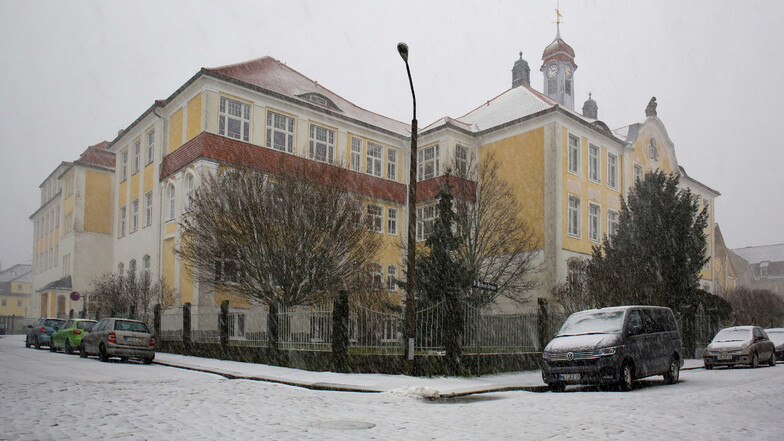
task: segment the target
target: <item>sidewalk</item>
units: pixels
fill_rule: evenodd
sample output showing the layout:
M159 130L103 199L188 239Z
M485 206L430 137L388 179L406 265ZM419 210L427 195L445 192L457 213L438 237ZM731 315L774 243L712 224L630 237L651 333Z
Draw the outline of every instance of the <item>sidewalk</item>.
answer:
M282 367L180 355L158 352L154 363L162 365L220 375L230 379L240 379L270 382L318 390L375 393L395 393L405 395L413 395L431 398L452 398L481 393L504 391L520 391L543 392L548 389L542 381L540 371L526 371L477 377L413 377L402 375L370 374L351 374L328 372L314 372ZM702 360L685 360L683 370L702 368Z

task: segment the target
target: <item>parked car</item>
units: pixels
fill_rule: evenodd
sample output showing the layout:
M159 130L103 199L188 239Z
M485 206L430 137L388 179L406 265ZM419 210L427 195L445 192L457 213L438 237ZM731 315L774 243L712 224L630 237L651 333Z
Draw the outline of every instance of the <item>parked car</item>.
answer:
M98 355L101 361L107 361L112 357L119 357L123 362L131 358L142 360L146 364L150 364L155 358L155 339L151 334L146 324L140 321L122 318L107 318L99 321L94 325L89 333L83 337L80 349L80 357L86 358L90 355Z
M590 384L617 385L623 390L631 390L634 380L655 375L663 375L667 384L676 383L683 363L681 352L681 338L673 312L669 308L648 306L623 306L582 311L570 315L555 337L543 350L542 378L553 392L562 392L567 384Z
M775 346L775 353L776 359L780 361L784 361L784 328L772 328L764 330Z
M720 330L706 348L703 354L704 365L706 369L711 369L716 366L748 365L753 368L757 368L761 362L765 362L772 366L776 365L775 346L763 329L757 326L736 326Z
M43 346L51 346L51 334L66 322L66 320L57 318L40 318L32 325L27 326L28 330L26 336L25 345L27 348L34 346L39 349Z
M90 330L97 321L86 319L71 319L52 334L52 344L49 349L55 353L58 349L62 349L68 354L72 354L74 350L80 347L82 339Z

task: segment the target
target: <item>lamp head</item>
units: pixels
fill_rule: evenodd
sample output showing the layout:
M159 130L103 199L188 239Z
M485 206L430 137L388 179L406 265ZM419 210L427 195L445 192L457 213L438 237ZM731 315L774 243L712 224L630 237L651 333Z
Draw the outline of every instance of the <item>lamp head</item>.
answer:
M408 54L409 52L407 44L403 42L401 42L397 44L397 49L402 59L406 62L408 61Z

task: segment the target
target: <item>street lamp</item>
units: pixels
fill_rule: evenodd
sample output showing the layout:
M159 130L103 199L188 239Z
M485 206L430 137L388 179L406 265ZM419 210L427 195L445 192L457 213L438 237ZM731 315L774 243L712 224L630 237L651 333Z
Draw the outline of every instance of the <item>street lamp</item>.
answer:
M416 211L417 136L416 101L413 83L408 62L408 46L402 42L397 45L397 49L401 57L405 62L413 100L413 116L411 126L411 137L408 195L408 221L407 260L407 273L404 330L405 349L404 372L408 375L415 375L414 355L416 334L416 311L415 288Z

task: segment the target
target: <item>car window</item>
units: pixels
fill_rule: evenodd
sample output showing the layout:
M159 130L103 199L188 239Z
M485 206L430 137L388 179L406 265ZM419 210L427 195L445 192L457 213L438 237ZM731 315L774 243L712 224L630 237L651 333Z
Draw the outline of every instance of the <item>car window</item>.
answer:
M634 310L629 313L628 330L641 329L643 324L641 316L639 311Z
M763 332L760 328L754 328L754 335L755 339L758 338L763 337L761 338L766 338L765 334Z
M94 332L103 330L106 324L106 320L102 320L97 323L93 330Z
M127 331L138 332L145 332L145 333L149 332L147 327L144 323L120 320L120 321L115 322L115 330Z
M723 342L744 341L751 340L752 334L748 328L728 328L722 330L714 337L713 342Z
M77 328L83 330L88 331L97 323L93 322L85 321L79 321L81 322L77 322Z
M57 328L64 323L64 320L51 319L47 319L44 326Z
M59 328L62 329L67 329L73 326L73 322L72 320L68 320L64 325Z

